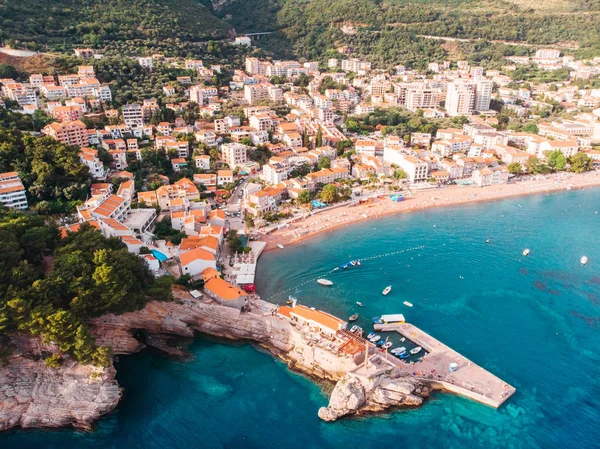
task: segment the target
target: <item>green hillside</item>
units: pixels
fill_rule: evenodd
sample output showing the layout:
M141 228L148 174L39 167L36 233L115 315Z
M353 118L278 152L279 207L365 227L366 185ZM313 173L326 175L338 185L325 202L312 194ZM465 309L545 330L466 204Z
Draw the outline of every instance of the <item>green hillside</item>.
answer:
M224 38L230 31L230 25L215 17L210 10L197 0L4 0L0 0L0 38L8 42L17 40L17 45L25 43L31 48L52 49L77 44L100 46L119 40L138 40L158 43L166 39L178 39L195 42L213 38Z
M441 43L423 39L421 35L476 39L484 41L476 47L490 53L496 52L498 44L488 44L490 40L517 42L540 45L554 45L584 56L600 54L600 0L542 0L535 2L520 0L492 1L488 0L231 0L215 12L221 17L227 17L237 31L278 31L259 43L266 48L282 56L293 54L310 58L319 58L326 52L343 45L349 46L354 54L367 55L376 63L383 65L394 62L403 62L413 66L425 54L436 59L440 55ZM473 52L473 45L457 44L460 51L468 55ZM353 25L356 29L356 34L345 34L340 29L343 25ZM521 52L525 50L515 48L506 50Z

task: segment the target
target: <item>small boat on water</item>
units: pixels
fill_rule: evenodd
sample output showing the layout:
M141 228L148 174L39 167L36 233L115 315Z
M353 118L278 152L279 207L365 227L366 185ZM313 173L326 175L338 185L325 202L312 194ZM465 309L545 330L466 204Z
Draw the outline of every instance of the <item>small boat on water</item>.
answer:
M385 340L380 340L376 342L376 344L378 347L382 347L385 343Z
M588 261L588 258L585 256L583 256L580 261L581 265L585 265Z
M490 244L488 243L490 243L490 239L486 239L486 243Z
M382 315L378 317L374 317L373 320L373 324L393 324L404 323L405 321L403 314L389 314L385 315Z
M354 314L349 317L349 321L356 321L358 318L360 316L356 313Z
M360 307L364 307L362 303L360 302L356 302L356 304Z
M280 243L277 244L277 245L280 249L284 249L284 246Z
M408 307L413 307L413 304L407 301L405 301L402 303Z
M367 339L370 340L376 336L377 335L373 332L371 332L367 335Z
M350 330L351 333L355 333L358 330L359 326L355 325L353 325Z
M326 286L332 286L333 284L333 282L327 279L320 278L322 279L318 279L317 282L318 283L321 285Z
M383 295L385 296L389 294L392 288L391 284L390 286L387 286L382 292Z
M400 342L405 342L406 340L405 336L404 338L403 336L400 340Z
M414 355L419 353L420 351L421 353L422 348L420 347L416 347L410 350L410 354Z
M293 297L294 296L289 296L287 301L285 302L288 304L290 304L295 305L297 302L297 298Z
M371 343L375 343L381 339L382 338L378 335L376 335L371 338L369 338L369 340Z
M401 359L405 359L409 358L410 354L406 351L401 353L397 356Z
M393 355L398 355L402 354L406 352L406 348L404 347L398 347L400 348L396 348L390 351Z
M530 252L529 248L527 248L523 251L522 255L523 253L523 256L528 256Z
M388 341L386 342L382 345L383 350L384 349L388 349L393 346L393 343Z

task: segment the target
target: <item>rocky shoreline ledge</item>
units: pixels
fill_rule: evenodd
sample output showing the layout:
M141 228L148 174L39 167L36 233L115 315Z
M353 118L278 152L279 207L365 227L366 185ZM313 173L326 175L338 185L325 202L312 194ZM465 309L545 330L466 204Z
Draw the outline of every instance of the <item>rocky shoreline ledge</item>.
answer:
M287 363L290 368L301 372L316 380L325 380L337 382L331 396L328 407L322 407L318 413L323 420L332 421L347 415L381 411L391 407L420 405L429 394L430 387L393 369L380 370L374 375L365 376L358 373L350 373L317 364L300 346L288 321L268 311L242 314L237 310L184 297L182 292L177 292L179 298L172 302L150 302L141 310L121 315L105 315L92 320L90 324L98 344L112 347L115 355L133 354L147 346L135 337L141 331L149 336L147 343L171 353L179 354L179 349L170 350L165 341L172 337L192 337L198 332L213 336L256 343ZM79 364L67 358L59 369L48 368L40 356L48 349L37 338L18 335L12 341L18 348L5 366L0 367L0 431L12 428L52 428L68 426L89 429L98 418L114 410L122 396L122 392L115 378L116 371L113 366L103 369Z

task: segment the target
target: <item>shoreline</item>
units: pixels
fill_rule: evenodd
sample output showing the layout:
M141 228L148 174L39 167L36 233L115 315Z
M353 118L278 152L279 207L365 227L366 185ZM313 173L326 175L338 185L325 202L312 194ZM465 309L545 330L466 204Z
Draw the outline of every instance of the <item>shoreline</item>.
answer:
M419 211L435 208L444 208L472 203L493 202L510 198L600 187L600 172L593 171L581 174L558 175L550 175L546 178L530 180L484 187L470 186L463 187L457 186L418 191L406 197L405 201L397 203L388 198L392 193L380 195L374 202L351 207L334 208L291 223L286 227L260 236L260 240L268 243L264 251L278 250L277 243L286 246L295 245L315 236L342 228L347 225L371 220L395 214Z

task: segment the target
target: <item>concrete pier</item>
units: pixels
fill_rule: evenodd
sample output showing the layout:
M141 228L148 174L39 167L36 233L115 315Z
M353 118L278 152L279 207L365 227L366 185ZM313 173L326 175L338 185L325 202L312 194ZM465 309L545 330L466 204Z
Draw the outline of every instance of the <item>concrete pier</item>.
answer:
M515 388L469 360L465 357L413 325L408 323L400 324L376 324L374 327L376 331L396 331L428 352L421 360L414 364L407 364L390 354L382 352L382 356L410 375L428 382L434 388L456 393L490 406L497 408L515 392ZM449 365L453 362L457 364L457 370L449 373Z

